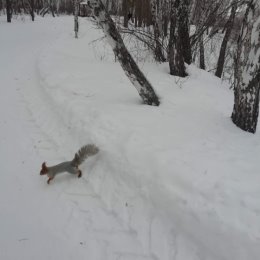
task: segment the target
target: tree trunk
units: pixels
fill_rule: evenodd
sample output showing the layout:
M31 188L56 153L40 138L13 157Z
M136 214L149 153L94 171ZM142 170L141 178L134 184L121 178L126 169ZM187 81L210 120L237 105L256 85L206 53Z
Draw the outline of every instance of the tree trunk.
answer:
M154 32L154 39L155 43L154 54L155 60L159 62L165 62L166 60L166 59L163 52L162 45L160 41L160 37L161 33L160 32L158 20L157 15L158 4L157 0L151 0L150 4L151 6L152 20Z
M234 89L234 103L233 112L231 117L233 122L241 129L252 133L255 133L257 125L259 110L259 100L260 78L260 7L257 0L251 0L248 4L238 41L238 44L235 61L235 72L234 76L235 80Z
M54 1L52 0L50 0L50 9L53 17L55 17L54 5Z
M12 0L6 0L6 8L7 18L7 22L11 23L12 14L11 1Z
M34 9L35 11L35 5L34 0L30 0L30 14L33 22L35 18Z
M123 26L126 28L128 28L128 24L129 18L128 20L129 7L128 0L123 0L122 5L124 21L123 22Z
M141 71L132 57L126 48L121 36L117 30L114 22L106 10L101 0L90 0L89 3L90 9L92 7L93 13L103 30L109 43L111 46L125 73L129 79L135 87L145 104L159 106L159 99L154 91L152 86Z
M202 34L199 39L199 54L200 68L204 70L205 70L206 66L205 65L205 61L204 46L204 34Z
M243 130L248 132L255 133L257 125L258 118L259 112L259 101L260 75L260 71L259 71L257 76L248 85L246 90L242 91L236 87L235 91L234 92L234 105L232 114L231 118L232 118L233 123Z
M170 28L169 49L169 60L170 74L176 76L183 77L187 76L187 74L185 70L185 67L183 55L183 51L182 44L180 36L180 24L179 17L180 19L179 12L180 4L180 0L176 0L173 4L173 0L172 0L171 11Z
M190 39L189 32L189 8L190 0L183 0L180 6L180 11L179 20L180 22L179 27L180 25L179 32L179 36L181 40L183 52L184 61L188 64L191 64L192 60L191 49Z
M136 9L137 19L137 27L142 27L143 21L143 1L139 1L141 0L137 1Z
M36 0L36 12L38 16L40 11L40 5L41 7L40 2L40 0Z
M236 2L233 2L233 6L232 7L230 16L228 21L226 25L226 32L222 42L219 56L218 60L217 67L215 74L217 77L221 78L223 70L225 60L226 52L227 45L230 37L234 22L234 21L236 14L237 6Z
M74 26L75 38L79 38L78 37L79 24L78 19L79 8L79 4L78 0L74 0Z

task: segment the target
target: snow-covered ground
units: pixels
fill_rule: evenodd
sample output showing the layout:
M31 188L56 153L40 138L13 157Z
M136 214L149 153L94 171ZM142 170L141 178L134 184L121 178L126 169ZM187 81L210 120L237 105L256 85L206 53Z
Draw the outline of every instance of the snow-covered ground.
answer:
M233 102L233 95L228 86L213 76L192 66L188 68L190 76L183 80L170 76L167 64L143 63L139 65L153 85L161 100L161 107L151 107L142 104L136 91L124 74L119 64L114 62L114 56L106 42L97 40L103 35L89 21L81 18L79 39L73 39L73 17L37 18L35 22L15 20L10 24L5 23L5 17L0 17L1 46L0 51L0 160L1 164L0 183L0 259L7 260L35 259L40 260L52 259L125 260L256 260L260 259L260 174L259 170L260 140L260 130L254 135L242 131L232 124L230 118ZM57 177L50 185L46 184L47 178L39 175L41 163L46 160L48 166L71 158L82 145L94 142L100 149L100 153L82 164L83 177L79 179L66 173Z

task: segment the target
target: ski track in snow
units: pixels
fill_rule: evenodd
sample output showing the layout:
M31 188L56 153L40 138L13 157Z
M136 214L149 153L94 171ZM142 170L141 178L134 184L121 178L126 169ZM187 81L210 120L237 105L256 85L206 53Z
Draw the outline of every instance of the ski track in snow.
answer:
M186 91L197 93L191 87L201 75L190 66L191 74L186 88L182 89L185 82L176 82L180 86L173 94L168 86L172 84L172 78L165 73L163 81L156 74L157 67L149 67L151 80L162 88L158 92L162 99L161 109L141 105L136 92L129 84L118 64L109 62L114 57L109 48L101 42L97 46L87 43L102 35L93 29L90 23L84 22L87 29L81 29L80 37L88 41L76 41L68 28L72 28L72 19L68 17L40 19L36 22L12 23L9 28L0 24L9 37L4 45L7 56L3 58L9 62L0 75L5 85L12 86L7 90L2 87L1 102L6 109L1 115L4 136L0 149L3 161L10 161L2 171L7 173L2 177L1 216L3 231L0 237L0 259L39 259L142 260L149 259L200 260L257 259L260 254L260 229L257 219L260 215L259 200L259 177L253 173L249 174L252 180L241 188L242 173L237 177L234 171L242 168L248 175L250 167L240 155L223 157L221 147L225 145L231 155L248 143L260 148L260 142L232 127L223 111L231 111L231 105L227 105L230 98L225 89L221 91L226 94L222 103L214 100L210 90L204 94L210 98L205 102L205 96L197 99L198 106L188 113L201 126L190 134L191 124L185 121L178 121L178 116L193 106L180 96ZM50 186L45 183L47 179L38 175L43 159L50 165L71 158L81 145L94 142L102 149L97 156L89 159L82 165L83 175L81 179L65 174L57 177ZM166 132L165 141L161 134L161 124L169 125L169 120L183 123L173 128L179 136ZM211 85L215 80L205 74L203 83ZM234 137L230 142L226 135L244 139L242 144L236 144ZM224 140L217 141L211 136L217 136L219 131ZM207 113L213 99L215 112ZM248 193L251 189L255 194L255 201ZM28 42L28 29L34 35ZM16 35L17 27L25 34ZM241 194L241 200L236 199L233 194ZM204 128L205 139L201 140L201 132ZM208 119L201 121L200 112ZM105 91L105 85L114 91ZM233 166L226 169L220 164ZM228 130L223 134L223 124ZM252 153L253 163L255 150L248 152ZM204 155L204 161L196 162ZM156 125L154 118L161 120ZM104 71L103 76L97 71ZM158 151L151 155L151 150ZM175 108L175 114L170 111ZM233 159L238 164L232 164Z

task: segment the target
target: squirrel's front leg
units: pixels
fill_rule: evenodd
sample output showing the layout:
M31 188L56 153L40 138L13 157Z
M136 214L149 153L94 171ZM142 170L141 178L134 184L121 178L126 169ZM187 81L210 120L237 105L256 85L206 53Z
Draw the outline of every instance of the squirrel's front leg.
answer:
M47 179L47 184L50 184L50 181L54 179L54 177L49 177L48 181Z

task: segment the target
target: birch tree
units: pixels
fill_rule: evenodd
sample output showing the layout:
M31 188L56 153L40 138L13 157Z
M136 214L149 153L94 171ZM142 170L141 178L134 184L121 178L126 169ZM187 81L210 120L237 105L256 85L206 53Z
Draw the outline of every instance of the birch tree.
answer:
M258 0L251 0L248 4L238 41L237 51L236 52L235 65L234 103L233 112L231 117L233 122L240 128L251 133L255 133L257 125L259 109L259 100L260 78L260 5Z
M117 29L114 22L106 10L101 0L89 0L88 2L90 7L93 11L93 15L99 24L102 28L106 36L106 38L111 46L115 55L119 61L125 73L137 90L144 103L150 105L154 105L159 106L159 99L154 91L152 86L141 71L132 57L128 51L122 39L122 38Z

